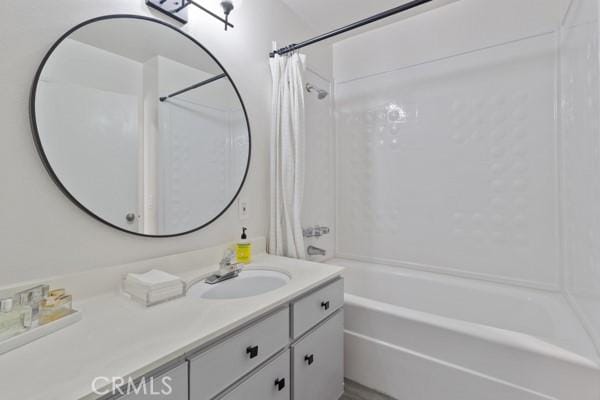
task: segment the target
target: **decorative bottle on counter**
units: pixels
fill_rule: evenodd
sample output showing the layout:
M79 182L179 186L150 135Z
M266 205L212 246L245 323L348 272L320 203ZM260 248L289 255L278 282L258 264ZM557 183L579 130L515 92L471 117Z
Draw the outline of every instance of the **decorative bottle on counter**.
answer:
M236 248L236 254L237 262L243 264L247 264L251 263L252 255L252 246L251 242L247 240L246 229L248 228L244 227L242 229L241 241L237 243Z
M31 327L31 308L26 306L20 306L14 307L13 298L7 298L0 301L0 340L3 340L19 334Z

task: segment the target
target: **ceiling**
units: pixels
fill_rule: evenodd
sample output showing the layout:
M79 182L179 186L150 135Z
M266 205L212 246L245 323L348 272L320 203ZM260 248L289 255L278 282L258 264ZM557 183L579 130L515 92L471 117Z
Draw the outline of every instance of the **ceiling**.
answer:
M284 3L308 25L317 33L324 33L409 2L411 0L378 0L374 1L364 0L280 0ZM364 28L353 31L352 34L357 34L366 30L389 24L426 11L435 8L436 8L458 0L434 0L429 3L415 8L403 13L390 17ZM337 38L339 40L346 38L350 35L346 34Z

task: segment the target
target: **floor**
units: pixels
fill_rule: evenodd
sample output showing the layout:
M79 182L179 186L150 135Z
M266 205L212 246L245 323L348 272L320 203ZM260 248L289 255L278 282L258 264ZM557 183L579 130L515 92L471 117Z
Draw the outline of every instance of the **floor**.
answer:
M346 380L345 383L345 394L338 400L395 400L390 397L376 392L368 388L357 383L352 381Z

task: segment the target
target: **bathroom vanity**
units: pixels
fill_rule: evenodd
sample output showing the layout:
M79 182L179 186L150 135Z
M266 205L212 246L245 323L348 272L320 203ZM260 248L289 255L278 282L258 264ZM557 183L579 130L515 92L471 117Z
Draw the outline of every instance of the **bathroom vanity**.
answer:
M216 247L92 271L81 275L60 277L47 282L53 287L67 287L73 290L76 308L82 311L83 318L79 323L3 355L0 359L0 374L8 379L0 379L0 392L3 400L119 399L208 400L213 399L244 400L337 400L343 392L343 284L340 267L262 254L257 254L245 271L267 270L287 275L290 279L281 287L261 294L237 298L203 298L194 294L194 283L201 285L204 279L215 271L224 247ZM117 290L123 273L149 270L159 266L185 280L192 288L185 297L147 308L127 298ZM154 395L112 393L112 377L153 386ZM264 238L253 242L256 249L265 248ZM168 387L163 386L167 377Z
M176 400L209 400L213 399L234 400L281 400L285 399L306 400L337 400L343 391L343 279L336 278L314 290L299 296L275 311L259 317L250 323L187 355L185 361L174 366L159 368L153 377L160 384L162 377L169 376L173 393L162 398ZM147 399L145 394L128 394L117 399Z

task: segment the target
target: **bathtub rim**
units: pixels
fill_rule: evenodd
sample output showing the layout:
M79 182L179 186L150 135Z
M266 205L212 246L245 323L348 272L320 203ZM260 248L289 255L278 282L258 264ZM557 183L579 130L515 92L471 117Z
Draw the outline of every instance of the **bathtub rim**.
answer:
M532 294L540 296L552 296L564 306L564 312L568 312L572 318L578 325L574 329L578 331L572 340L567 339L562 345L554 342L549 338L544 338L533 334L484 324L464 319L448 317L431 311L425 311L372 299L367 297L346 292L347 294L386 305L416 312L428 316L432 316L431 320L438 318L473 325L475 330L479 327L496 329L498 331L519 334L525 337L532 338L559 350L583 359L587 363L592 363L596 368L600 368L600 349L597 348L592 336L573 308L568 298L561 292L512 285L502 282L483 280L469 277L457 276L450 274L439 274L434 271L423 270L416 268L405 268L401 266L382 264L349 258L344 258L339 255L324 262L329 264L343 267L345 271L352 273L352 269L363 270L367 267L372 267L384 274L390 274L396 277L404 277L427 280L431 282L447 280L458 285L465 285L471 288L492 290L502 293L508 290L513 290L522 295ZM574 344L569 346L569 342Z
M457 268L436 266L436 265L427 264L405 261L399 261L391 259L375 257L367 257L354 254L336 251L335 256L323 262L334 265L336 260L344 260L365 263L375 264L381 266L386 266L405 269L425 273L448 276L459 279L465 279L508 286L537 290L546 292L561 293L561 288L559 284L547 283L530 280L505 277L495 274L481 273L461 270Z
M482 339L528 352L536 353L541 355L558 359L562 361L600 372L600 363L598 359L591 359L573 351L528 334L481 324L442 316L435 314L390 304L345 292L345 301L350 307L356 306L365 308L398 318L407 318L432 327L443 330L457 332L466 336Z

